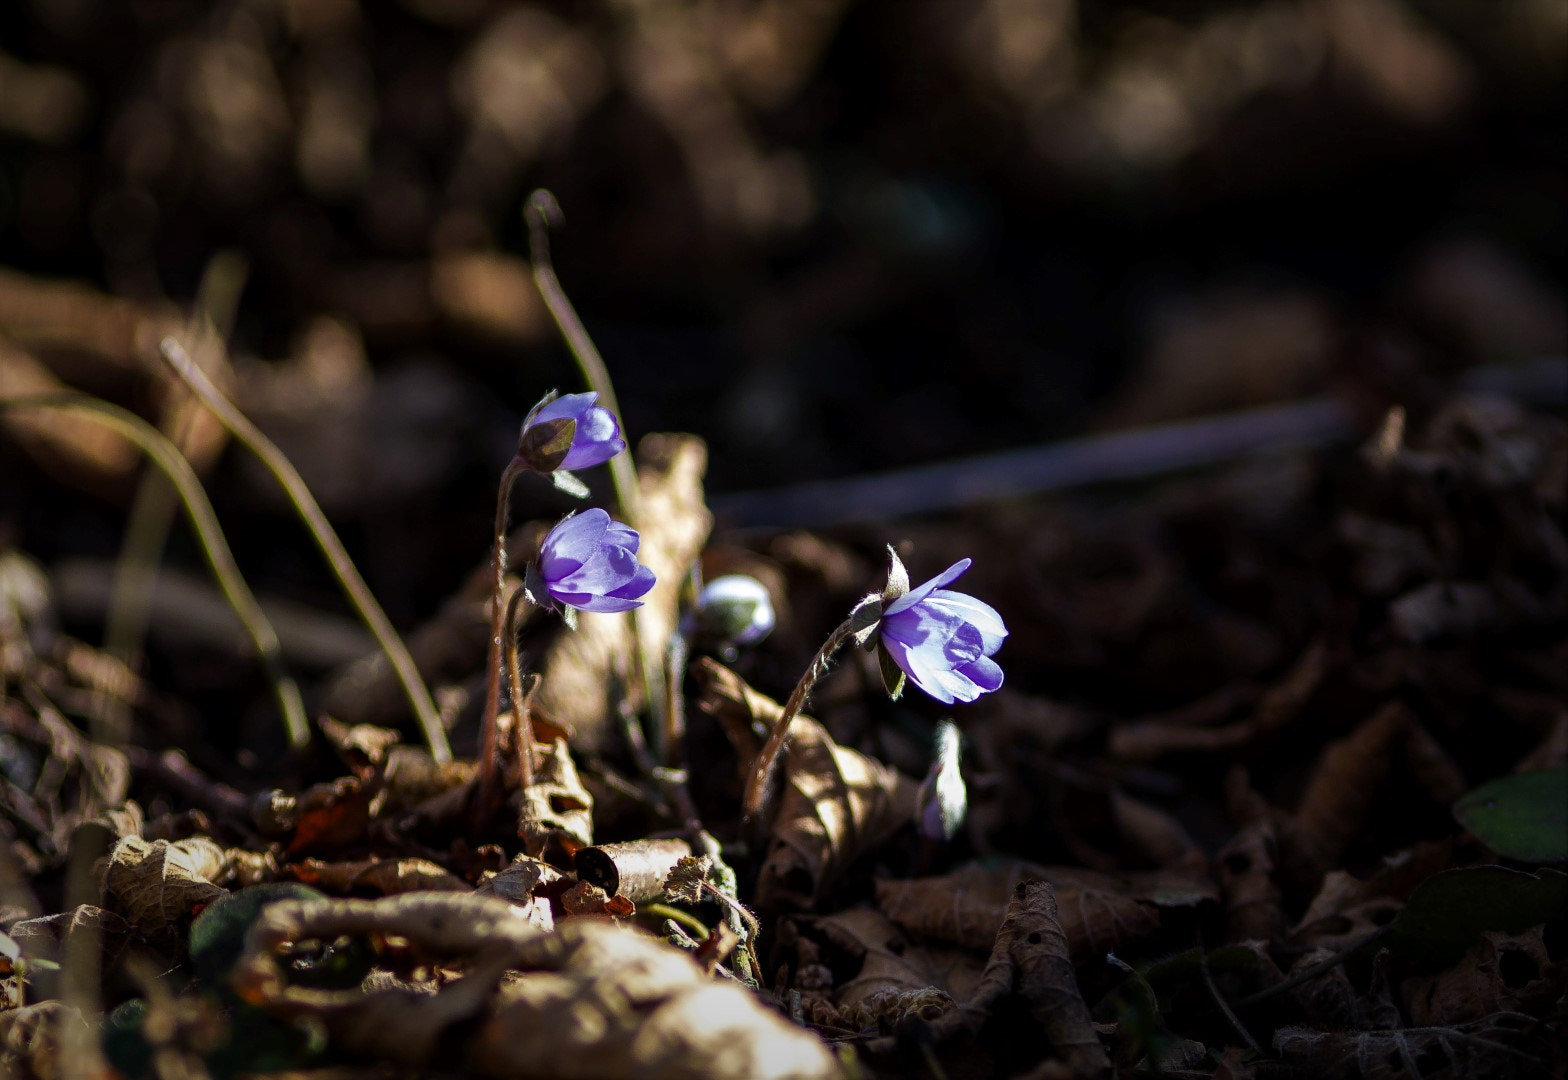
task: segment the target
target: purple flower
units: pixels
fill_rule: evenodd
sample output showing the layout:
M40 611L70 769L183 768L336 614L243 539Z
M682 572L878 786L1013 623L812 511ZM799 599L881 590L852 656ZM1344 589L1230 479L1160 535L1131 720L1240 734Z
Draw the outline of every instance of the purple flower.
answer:
M636 556L640 542L638 533L622 523L613 521L605 510L594 508L562 520L544 537L537 566L537 589L530 589L536 602L545 602L544 592L551 601L586 612L620 612L642 606L641 598L655 585L655 575L649 568L639 565Z
M941 703L969 702L1002 686L1003 672L991 658L1008 632L996 610L971 596L941 588L959 578L972 563L966 558L924 583L893 599L882 610L879 631L881 649L917 686Z
M589 468L607 461L626 448L617 420L610 411L595 404L598 397L596 391L559 396L536 407L523 424L519 440L519 454L538 472ZM565 431L567 421L573 425L569 446L565 448L564 457L554 460L561 449L559 436Z

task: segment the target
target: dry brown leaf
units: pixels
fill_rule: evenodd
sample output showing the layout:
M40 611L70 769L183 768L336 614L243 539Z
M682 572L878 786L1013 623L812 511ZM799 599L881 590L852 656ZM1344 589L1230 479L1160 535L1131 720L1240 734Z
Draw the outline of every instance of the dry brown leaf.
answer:
M1226 907L1228 941L1253 940L1274 941L1284 929L1285 918L1281 903L1281 892L1274 879L1275 859L1275 835L1272 823L1267 816L1261 816L1245 825L1221 848L1216 857L1216 873Z
M380 900L284 901L269 906L248 937L247 954L235 969L234 984L243 999L286 1018L308 1018L325 1026L335 1047L405 1069L435 1066L499 1078L538 1076L543 1062L554 1077L659 1080L839 1077L839 1068L820 1040L783 1020L738 985L706 978L687 955L657 940L590 920L574 920L547 934L506 901L482 896L415 894ZM427 955L445 956L465 971L436 990L379 981L376 991L315 989L288 985L278 953L301 941L362 934L402 936Z
M837 745L819 723L806 717L797 717L791 724L777 812L772 825L757 888L757 904L764 909L813 906L827 887L859 856L874 849L914 818L918 784L877 760Z
M549 864L526 855L518 855L510 865L487 878L474 891L476 895L497 897L524 911L527 918L544 930L551 930L554 926L551 904L547 894L558 883L566 880L561 873Z
M9 1077L36 1077L40 1080L62 1080L77 1069L67 1069L67 1062L76 1067L87 1063L69 1057L73 1050L78 1054L92 1043L94 1030L78 1009L55 999L15 1009L0 1010L0 1074Z
M855 908L810 920L833 944L861 961L858 973L834 987L833 1000L845 1020L875 999L881 1003L871 1009L871 1016L898 1003L899 1008L909 1008L914 996L933 987L955 1001L969 996L977 986L984 966L979 956L967 950L915 944L882 913L870 908ZM864 1024L863 1017L855 1026Z
M782 775L757 888L757 906L770 910L812 907L834 879L858 857L876 847L914 817L919 784L880 761L836 744L821 723L800 715L792 721L781 770ZM760 743L752 738L758 726L769 731L782 715L782 707L715 662L705 660L698 667L699 690L698 707L716 718L734 740L744 776Z
M1043 866L1017 860L1007 860L988 864L970 863L952 874L920 879L876 881L877 902L894 922L914 934L982 950L994 942L1017 885L1026 880L1046 880L1054 886L1062 926L1075 964L1128 946L1159 929L1161 906L1188 906L1217 897L1213 885L1203 874L1178 871L1112 875L1082 868Z
M1015 993L1026 1002L1032 1016L1074 1077L1108 1077L1112 1070L1109 1058L1099 1041L1089 1011L1079 990L1050 883L1033 879L1016 885L979 986L956 1010L932 1023L932 1035L940 1041L962 1032L978 1033L1003 999Z
M298 880L330 894L356 894L393 895L417 891L466 892L471 890L467 883L431 861L419 858L370 859L325 863L315 859L305 859L286 868Z
M1328 649L1322 640L1314 641L1273 685L1263 692L1244 683L1222 689L1199 703L1200 708L1185 708L1172 713L1117 725L1110 734L1110 749L1114 756L1136 761L1151 761L1170 753L1212 753L1250 745L1262 734L1287 726L1300 714L1328 671ZM1252 706L1249 716L1233 722L1226 722L1237 709Z
M401 734L394 729L366 723L354 724L341 723L329 716L321 716L317 722L328 743L347 767L364 780L386 764L388 757L401 740Z
M182 939L191 919L208 904L227 892L213 883L224 871L224 851L205 836L176 841L147 841L137 837L125 837L114 846L102 871L102 885L106 908L124 915L140 932L161 941Z
M63 963L72 948L72 939L83 935L96 942L102 971L107 973L115 967L130 943L134 932L130 923L118 914L95 906L83 904L67 912L16 922L5 932L19 945L25 956ZM58 972L40 970L29 974L29 982L34 984L33 996L52 997L59 993Z
M574 744L585 750L601 750L617 744L619 728L613 721L618 705L617 685L635 699L635 643L650 656L663 658L678 618L678 592L688 570L699 556L712 524L703 497L702 476L706 466L706 444L691 436L649 435L639 445L639 562L656 573L657 583L635 615L636 638L633 634L633 619L621 614L582 614L576 631L557 635L538 665L542 680L534 705L573 732Z
M1411 717L1403 704L1394 701L1360 724L1348 737L1329 744L1318 760L1295 816L1301 837L1323 870L1335 864L1360 830L1393 765L1393 755L1404 738Z
M296 796L277 791L255 802L253 817L258 828L267 835L289 835L285 853L290 857L340 848L362 839L371 816L370 807L379 783L373 780L369 785L358 777L343 777L333 781L315 785Z
M1452 851L1449 842L1420 843L1386 857L1377 872L1364 882L1346 871L1333 870L1324 875L1317 891L1304 914L1288 936L1291 942L1312 947L1339 949L1387 925L1398 914L1405 896L1425 878L1452 865Z
M557 739L545 753L535 773L533 784L521 790L517 832L523 843L525 852L536 857L558 850L566 856L593 843L593 798L582 783L564 739Z
M1407 978L1399 988L1412 1023L1420 1027L1460 1024L1499 1012L1519 1013L1544 1018L1568 988L1568 964L1551 960L1540 926L1516 935L1489 931L1457 962L1437 974Z

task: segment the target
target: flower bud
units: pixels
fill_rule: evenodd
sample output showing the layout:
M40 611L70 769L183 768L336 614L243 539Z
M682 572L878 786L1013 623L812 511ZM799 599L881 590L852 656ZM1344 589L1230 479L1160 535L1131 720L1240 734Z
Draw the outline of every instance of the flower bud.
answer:
M760 641L773 631L776 618L770 595L765 587L754 578L744 575L725 575L708 583L699 594L695 614L695 637L699 644L712 648L749 645Z
M520 430L517 457L531 469L544 474L591 467L604 462L625 449L618 422L608 410L595 404L599 395L593 392L556 396L553 391L536 404Z
M936 753L931 769L920 787L917 799L918 827L921 834L930 840L938 842L952 839L967 815L967 789L960 770L960 732L952 721L944 719L939 722L936 733Z

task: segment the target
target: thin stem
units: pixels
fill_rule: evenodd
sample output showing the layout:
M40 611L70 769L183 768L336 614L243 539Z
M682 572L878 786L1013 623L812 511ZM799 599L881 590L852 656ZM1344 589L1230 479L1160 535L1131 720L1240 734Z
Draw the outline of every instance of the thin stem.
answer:
M105 651L133 667L144 637L156 572L176 510L177 494L161 472L151 471L143 475L132 502L114 574L104 632ZM188 331L193 337L203 332L220 350L231 329L248 272L245 258L236 251L223 251L211 258L203 270ZM164 406L160 428L198 472L203 472L220 447L215 443L204 447L192 444L193 423L201 406L181 387L174 387ZM95 737L115 745L124 744L129 730L130 706L109 697ZM192 456L195 449L206 449L203 461Z
M537 675L532 676L531 684L525 686L525 677L521 669L518 636L518 617L522 607L527 602L526 589L517 589L508 603L505 619L506 642L505 653L514 723L518 733L517 737L521 787L530 788L534 781L535 745L531 721L531 697L540 680Z
M499 486L492 538L492 582L491 627L485 697L482 715L478 783L477 813L483 817L494 805L499 762L498 727L500 683L506 614L504 600L507 559L506 537L510 495L515 480L527 468L519 459L513 458L504 470Z
M858 627L853 616L835 629L814 657L789 697L767 741L752 764L743 801L743 817L753 823L759 815L770 775L786 740L790 726L803 707L809 694L817 682L826 672L831 659Z
M227 399L173 338L164 338L159 351L170 367L196 394L239 442L256 455L274 476L303 520L348 598L379 643L403 687L435 761L443 765L453 759L437 709L412 657L352 562L343 545L298 472L278 448Z
M533 192L525 204L524 216L529 232L532 275L541 296L588 386L599 394L599 404L624 421L607 367L560 283L553 267L549 244L549 230L565 220L554 194L541 188ZM664 700L662 668L647 646L654 638L645 609L634 609L631 622L636 642L642 688L652 720L652 729L662 740ZM639 529L640 497L634 464L630 453L616 455L609 462L609 470L622 520L633 529Z
M748 935L745 943L754 951L760 934L760 924L754 915L732 895L711 881L704 880L699 883L701 890L709 895L733 912L745 926Z
M561 285L553 267L549 244L549 230L565 220L554 194L541 188L531 194L524 208L524 218L529 230L532 276L544 302L589 387L600 395L598 403L624 422L607 367ZM608 464L623 522L636 529L638 517L638 489L632 462L629 454L613 457Z
M1263 1052L1259 1044L1243 1024L1219 990L1213 979L1208 963L1206 949L1200 935L1197 946L1200 974L1211 997L1235 1030L1255 1054L1262 1056Z
M99 399L78 395L45 395L0 400L0 409L35 407L82 411L137 445L174 485L204 555L221 591L245 628L270 679L282 715L290 744L300 748L309 742L309 727L298 686L286 669L277 635L240 573L217 518L192 467L160 432L136 415Z

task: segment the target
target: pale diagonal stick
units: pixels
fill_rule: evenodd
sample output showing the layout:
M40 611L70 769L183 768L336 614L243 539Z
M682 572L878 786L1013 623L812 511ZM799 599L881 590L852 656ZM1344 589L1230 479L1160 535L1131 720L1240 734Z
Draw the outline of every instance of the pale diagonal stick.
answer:
M0 399L0 409L38 407L82 411L137 445L172 482L219 587L249 634L273 685L291 745L302 746L309 740L308 722L297 684L286 671L277 635L241 575L216 516L192 467L169 440L140 417L109 403L81 395L69 394Z
M444 765L453 759L437 709L411 656L361 576L299 473L278 448L225 397L173 338L165 338L159 347L162 357L240 443L253 452L274 476L303 520L345 593L383 649L405 691L435 761Z

